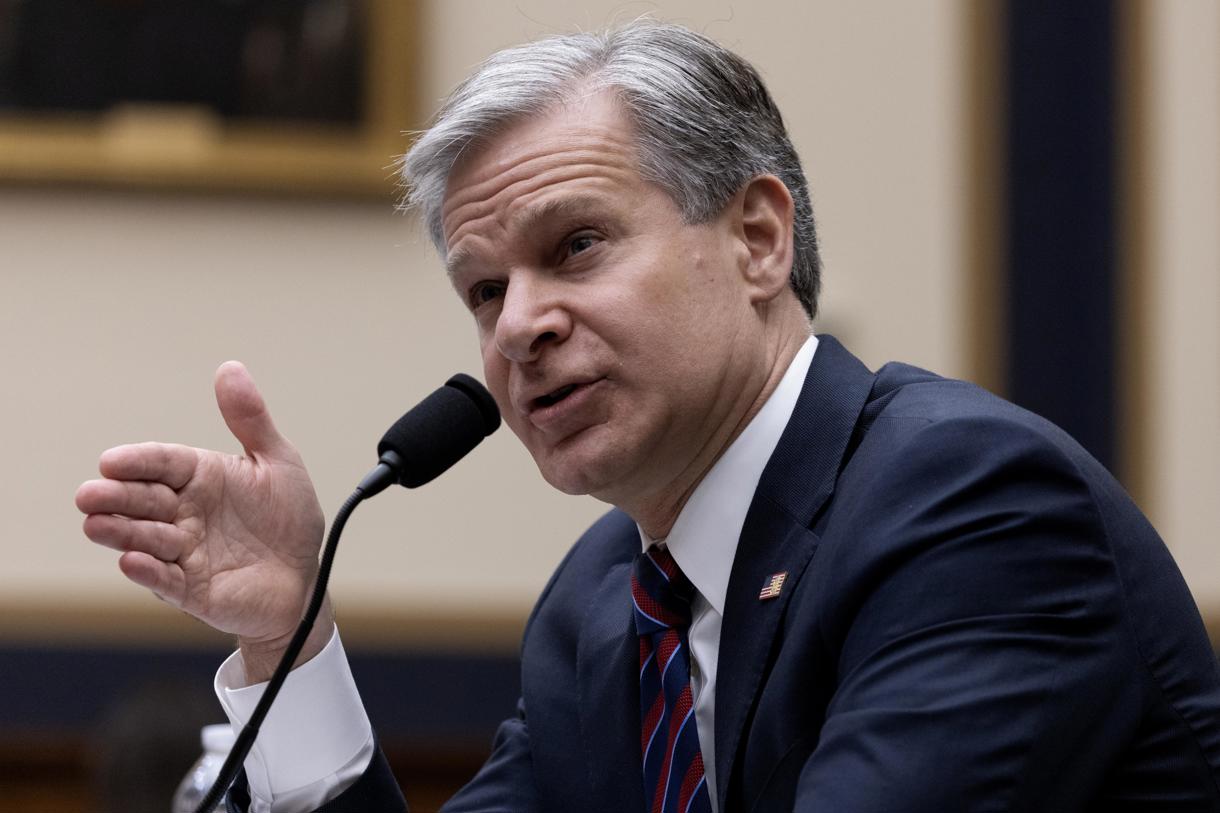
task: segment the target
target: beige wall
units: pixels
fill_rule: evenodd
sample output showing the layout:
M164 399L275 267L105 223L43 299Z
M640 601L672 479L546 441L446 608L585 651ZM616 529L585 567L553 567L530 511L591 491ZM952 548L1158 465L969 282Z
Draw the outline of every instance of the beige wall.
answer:
M323 504L332 512L371 463L376 440L387 423L455 370L480 372L472 328L414 224L380 204L285 202L0 189L0 344L7 384L0 406L0 494L7 530L1 539L0 604L147 608L149 619L172 618L119 575L112 554L84 542L70 494L93 471L98 450L122 441L162 439L233 449L210 399L211 372L227 357L248 362L286 433L297 441L314 472ZM747 56L763 71L783 110L811 180L828 269L822 329L832 329L873 366L895 356L956 376L967 374L962 248L965 213L962 4L952 0L900 3L583 2L520 0L512 3L436 0L425 5L420 98L431 104L492 49L555 31L594 27L647 12L694 26ZM519 619L572 538L604 507L551 492L507 431L445 477L419 492L394 491L361 508L348 526L333 582L340 612L416 616L471 608ZM1199 431L1212 440L1209 475L1181 462L1194 453L1189 439L1170 436L1158 468L1187 489L1182 497L1158 494L1157 511L1172 537L1205 540L1180 549L1198 573L1213 572L1215 519L1195 506L1215 502L1215 411ZM1173 304L1216 257L1205 252L1188 264L1165 259L1183 277L1162 291L1170 314L1190 313L1194 328L1172 315L1171 352L1183 349L1212 405L1217 377L1215 297ZM1168 370L1161 413L1173 421L1174 395L1190 376L1180 365ZM1195 574L1196 588L1220 597L1220 582Z
M1147 511L1175 554L1198 600L1220 628L1220 4L1175 0L1145 3L1143 29L1146 66L1143 136L1146 145L1145 200L1147 243L1138 289L1146 300L1132 305L1144 309L1146 347L1142 375L1145 399Z

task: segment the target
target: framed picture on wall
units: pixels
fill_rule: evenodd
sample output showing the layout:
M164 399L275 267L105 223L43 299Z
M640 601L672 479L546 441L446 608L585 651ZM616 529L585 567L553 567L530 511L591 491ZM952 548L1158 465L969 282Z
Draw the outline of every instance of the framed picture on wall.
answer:
M162 188L388 196L395 193L393 161L406 147L405 131L414 127L417 0L0 0L0 181L90 184Z

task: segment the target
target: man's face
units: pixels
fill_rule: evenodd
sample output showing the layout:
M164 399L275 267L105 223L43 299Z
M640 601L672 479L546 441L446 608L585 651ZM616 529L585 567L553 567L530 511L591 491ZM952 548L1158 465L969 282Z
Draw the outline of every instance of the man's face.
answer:
M609 94L598 94L524 121L465 154L450 176L442 214L452 283L476 318L487 383L507 422L532 455L546 480L566 493L588 493L619 505L646 497L680 478L731 414L748 353L734 341L745 337L752 311L739 270L746 253L727 215L704 225L686 225L675 203L659 188L640 177L630 123Z

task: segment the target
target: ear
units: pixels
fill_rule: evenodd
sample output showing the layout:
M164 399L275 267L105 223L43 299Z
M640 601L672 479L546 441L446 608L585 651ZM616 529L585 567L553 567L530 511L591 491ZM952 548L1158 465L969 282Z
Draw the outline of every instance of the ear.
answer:
M789 279L793 258L793 233L794 205L790 193L779 178L769 174L755 177L739 193L735 200L738 219L735 230L737 238L741 241L741 271L750 290L751 301L756 304L768 302L788 289Z

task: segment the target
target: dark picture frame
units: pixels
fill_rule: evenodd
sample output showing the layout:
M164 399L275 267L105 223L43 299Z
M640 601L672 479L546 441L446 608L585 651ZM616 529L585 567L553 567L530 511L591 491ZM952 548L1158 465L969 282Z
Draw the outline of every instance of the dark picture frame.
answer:
M350 7L358 12L359 24L338 53L339 61L298 80L295 92L264 92L254 110L248 80L239 99L206 97L193 75L182 85L200 97L184 100L142 79L150 73L140 66L114 71L128 83L116 90L80 73L97 62L112 68L113 59L80 56L81 65L63 69L59 82L45 81L31 95L29 75L56 77L55 48L74 56L67 13L43 25L34 60L42 59L41 73L12 70L12 63L30 43L17 42L34 24L0 30L0 182L93 185L159 189L389 197L397 194L394 163L409 143L407 131L416 127L418 0L313 0L316 6ZM178 19L181 42L167 44L157 31L136 42L151 43L149 61L158 66L177 63L189 67L211 58L211 52L182 56L182 46L193 43L194 32ZM133 0L59 0L61 5L95 3L113 19L118 8L125 43L132 39L133 17L146 8L150 16L165 7ZM25 2L42 3L46 0L0 0L14 20ZM25 101L3 82L15 75L26 80ZM249 31L238 31L235 48L258 49ZM308 3L294 0L285 14L298 13ZM354 89L355 100L344 102L343 89ZM243 4L234 0L213 6L237 8ZM135 63L135 57L120 52L118 60ZM86 30L89 38L99 37L96 26ZM227 88L233 83L213 82L213 86ZM228 18L219 18L226 28L233 28ZM122 97L135 86L134 99Z

